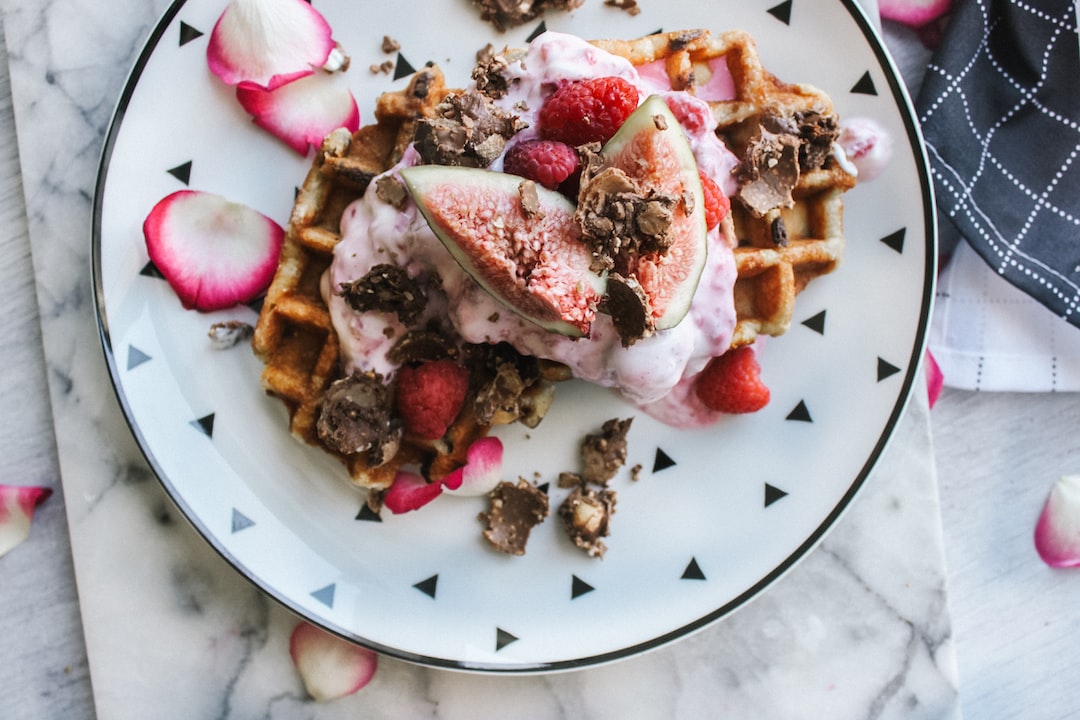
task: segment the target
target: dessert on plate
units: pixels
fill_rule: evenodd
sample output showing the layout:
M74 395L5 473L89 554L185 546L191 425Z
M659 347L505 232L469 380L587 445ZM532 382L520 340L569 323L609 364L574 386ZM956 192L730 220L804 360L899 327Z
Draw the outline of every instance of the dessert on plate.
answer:
M253 348L264 364L262 386L287 404L292 434L341 458L353 483L368 489L377 506L407 467L422 485L461 481L462 470L477 460L468 452L499 423L540 423L560 381L576 378L613 388L635 406L671 425L705 426L723 414L703 401L694 388L713 359L788 329L796 296L813 279L834 269L843 254L842 194L855 185L856 172L837 141L841 128L828 95L811 86L783 83L762 67L752 39L745 33L689 30L631 40L586 41L558 33L545 32L521 50L481 51L468 88L451 90L435 65L416 72L405 89L379 97L373 124L327 135L297 196L277 269L254 333ZM593 116L575 117L580 107L596 107Z

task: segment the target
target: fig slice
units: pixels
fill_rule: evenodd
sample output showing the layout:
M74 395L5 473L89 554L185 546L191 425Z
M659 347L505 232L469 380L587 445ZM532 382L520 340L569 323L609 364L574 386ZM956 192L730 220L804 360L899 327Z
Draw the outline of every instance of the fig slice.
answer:
M334 61L336 45L328 22L311 4L302 0L233 0L225 9L213 28L207 49L207 63L212 72L228 85L249 82L271 90L308 75Z
M653 327L658 331L674 327L683 319L689 310L706 261L707 247L706 206L699 172L693 151L677 119L661 96L653 94L644 101L600 151L600 168L613 168L624 173L648 197L659 195L677 199L671 209L670 223L664 232L664 248L660 250L645 249L641 252L616 262L616 268L640 287L646 297Z
M547 330L571 337L587 336L606 285L605 277L590 270L590 250L579 240L580 232L574 220L575 205L560 194L519 176L480 169L449 166L427 165L402 169L401 176L429 226L459 264L486 291L517 314Z

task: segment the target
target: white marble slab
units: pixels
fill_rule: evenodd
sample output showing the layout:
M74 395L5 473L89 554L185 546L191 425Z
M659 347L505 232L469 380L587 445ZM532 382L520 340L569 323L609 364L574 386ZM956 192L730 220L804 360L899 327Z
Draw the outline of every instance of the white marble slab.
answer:
M139 456L110 389L92 315L89 263L90 210L98 151L125 73L166 2L66 0L30 5L4 0L4 17L50 394L97 713L101 718L318 717L556 718L695 717L860 718L959 718L927 407L920 393L879 469L827 541L765 595L724 622L648 655L600 668L543 677L484 677L424 669L384 660L373 684L355 696L320 707L305 699L287 653L287 638L295 619L240 578L181 519ZM16 701L20 715L37 716L29 702Z

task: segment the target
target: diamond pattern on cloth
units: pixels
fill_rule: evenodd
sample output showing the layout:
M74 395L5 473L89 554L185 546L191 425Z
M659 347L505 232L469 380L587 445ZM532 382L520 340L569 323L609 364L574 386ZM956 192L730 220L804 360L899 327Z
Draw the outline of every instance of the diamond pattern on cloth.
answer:
M950 240L962 236L996 272L1073 325L1080 328L1080 45L1077 35L1077 2L1073 0L958 0L944 38L927 71L917 102L936 190L943 249L948 253Z

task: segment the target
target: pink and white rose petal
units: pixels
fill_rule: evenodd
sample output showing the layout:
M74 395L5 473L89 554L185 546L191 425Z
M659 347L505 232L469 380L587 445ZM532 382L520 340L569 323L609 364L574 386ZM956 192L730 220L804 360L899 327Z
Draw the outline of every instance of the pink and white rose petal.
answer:
M35 486L16 486L0 484L0 556L4 555L29 537L31 522L36 508L52 494L51 488Z
M1065 475L1058 479L1053 486L1036 525L1034 536L1035 547L1042 560L1051 567L1080 567L1080 475Z
M316 702L329 702L357 692L368 684L376 672L378 660L376 653L331 634L303 620L294 629L290 638L290 655L308 693Z

